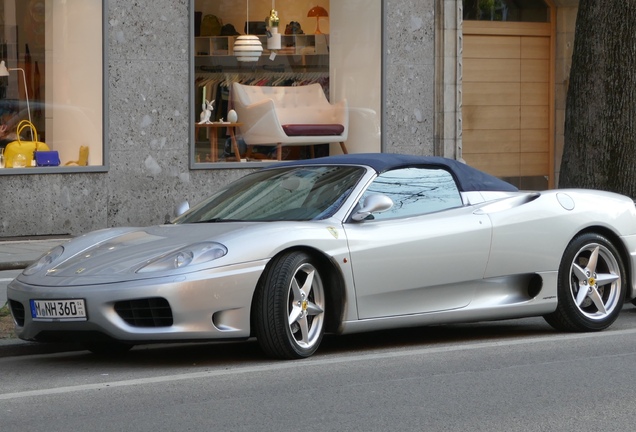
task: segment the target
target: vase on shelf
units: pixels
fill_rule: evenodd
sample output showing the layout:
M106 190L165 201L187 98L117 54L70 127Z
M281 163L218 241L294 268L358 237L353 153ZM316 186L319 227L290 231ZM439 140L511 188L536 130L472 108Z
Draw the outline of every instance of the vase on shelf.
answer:
M280 50L281 48L281 35L278 31L278 27L276 26L269 29L270 33L267 40L267 48L271 50Z
M277 10L272 9L270 12L270 15L268 19L268 29L267 48L270 50L281 50L281 36L278 32L279 19Z

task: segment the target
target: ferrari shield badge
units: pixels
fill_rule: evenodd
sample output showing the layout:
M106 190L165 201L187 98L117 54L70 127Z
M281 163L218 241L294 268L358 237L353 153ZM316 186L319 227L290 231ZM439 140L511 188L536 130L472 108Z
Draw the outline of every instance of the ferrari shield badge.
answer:
M335 227L330 227L332 226L328 227L327 228L327 229L330 233L335 239L338 239L339 235L338 232Z

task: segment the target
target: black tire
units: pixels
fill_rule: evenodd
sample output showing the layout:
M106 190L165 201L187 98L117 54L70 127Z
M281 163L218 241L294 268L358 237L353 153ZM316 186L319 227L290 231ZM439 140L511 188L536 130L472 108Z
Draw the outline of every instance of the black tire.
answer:
M574 238L565 250L559 269L558 280L558 305L556 311L544 317L547 322L558 330L578 332L589 331L599 331L607 328L616 320L625 300L624 280L627 274L620 255L615 246L607 239L601 235L593 233L586 233Z
M325 293L318 267L310 256L302 252L290 252L275 258L269 263L262 277L255 296L253 322L258 343L267 356L282 359L294 359L305 358L313 355L320 345L324 333L325 319Z
M88 342L83 345L87 350L96 355L103 357L114 357L121 356L125 354L132 349L133 345L115 341L97 341L93 342Z

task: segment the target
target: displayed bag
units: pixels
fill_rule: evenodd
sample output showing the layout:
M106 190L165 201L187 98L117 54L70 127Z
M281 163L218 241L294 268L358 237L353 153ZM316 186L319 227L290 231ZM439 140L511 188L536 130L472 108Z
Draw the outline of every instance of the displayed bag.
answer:
M286 25L285 32L286 35L300 34L304 34L304 33L299 22L293 21L290 22L290 23Z
M198 11L195 11L194 16L195 16L194 27L194 33L195 37L197 37L201 36L201 28L202 16L202 12Z
M55 166L60 166L60 160L58 151L38 151L40 150L34 152L35 159L36 163L36 166L40 167Z
M5 156L5 166L8 168L13 168L16 156L21 155L22 157L18 158L18 167L26 166L27 167L31 166L31 162L34 158L34 152L39 151L50 151L49 147L44 142L39 142L37 132L33 124L27 120L22 120L17 127L17 139L6 146L4 154ZM33 141L22 140L21 136L22 132L24 132L26 128L31 128L33 135Z
M221 29L220 35L223 36L233 36L240 35L240 33L235 29L234 25L230 24L225 24Z
M221 30L223 26L222 20L218 17L212 14L208 14L203 17L201 22L200 31L200 36L218 36L221 34Z
M88 164L89 152L89 147L87 146L80 146L79 153L79 159L77 160L65 162L65 166L87 166Z

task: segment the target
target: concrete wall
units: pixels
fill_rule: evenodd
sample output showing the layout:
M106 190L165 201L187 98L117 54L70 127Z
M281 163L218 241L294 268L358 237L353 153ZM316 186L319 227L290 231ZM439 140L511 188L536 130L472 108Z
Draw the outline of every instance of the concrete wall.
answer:
M384 136L384 152L424 155L434 154L435 40L435 0L386 0L385 5L386 22L385 31L385 70L384 83L385 87Z
M107 158L110 164L108 172L62 174L0 175L0 237L59 234L78 235L91 230L114 226L154 224L174 215L174 206L185 199L195 203L217 188L245 174L247 170L190 170L188 160L191 123L189 110L190 78L189 36L190 0L108 0L107 81ZM433 154L435 146L434 124L435 96L435 25L434 0L386 0L385 4L384 123L384 151L415 154Z

